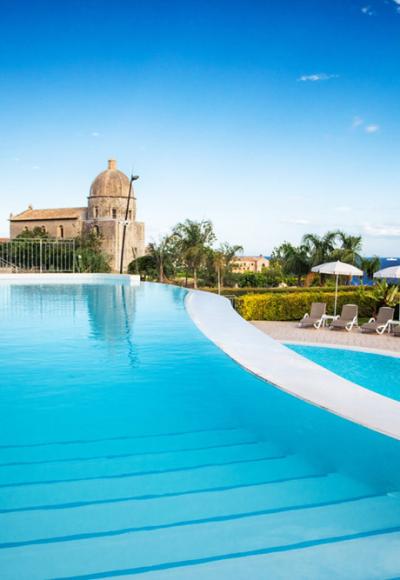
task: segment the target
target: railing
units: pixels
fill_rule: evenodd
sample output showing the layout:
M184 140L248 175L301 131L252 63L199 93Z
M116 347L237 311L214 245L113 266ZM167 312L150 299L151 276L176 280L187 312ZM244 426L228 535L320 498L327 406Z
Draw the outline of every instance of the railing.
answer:
M75 245L75 240L53 240L37 238L22 238L0 243L0 272L14 273L23 272L75 272L76 268Z
M13 264L0 257L0 272L10 272L14 273L18 271L18 268Z

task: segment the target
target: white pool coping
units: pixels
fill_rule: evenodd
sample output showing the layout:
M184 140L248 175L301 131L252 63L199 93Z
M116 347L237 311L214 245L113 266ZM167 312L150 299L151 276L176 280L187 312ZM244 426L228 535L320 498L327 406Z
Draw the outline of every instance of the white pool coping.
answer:
M396 439L400 439L400 402L384 396L360 386L339 376L294 352L247 322L233 309L229 300L215 294L199 291L190 291L186 297L185 304L188 312L194 323L207 337L244 368L282 390L292 395L344 418Z
M125 285L136 286L140 285L140 275L118 274L88 273L13 273L11 274L0 274L0 284L14 285L49 284L55 284L59 285L66 284L102 284Z

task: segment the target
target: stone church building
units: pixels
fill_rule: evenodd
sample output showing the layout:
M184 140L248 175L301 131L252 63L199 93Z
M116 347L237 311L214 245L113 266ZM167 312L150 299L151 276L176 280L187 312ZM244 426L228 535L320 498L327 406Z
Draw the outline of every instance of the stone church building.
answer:
M108 168L97 176L91 184L87 207L51 209L35 209L31 206L20 214L10 216L10 234L11 240L22 232L39 226L52 237L60 239L70 239L78 236L85 231L91 230L101 236L103 250L109 257L112 271L119 271L123 230L127 206L130 181L126 175L117 169L115 160L109 160ZM143 255L145 251L144 232L144 222L136 222L136 199L132 190L132 195L129 203L125 242L124 261L124 272L132 260Z

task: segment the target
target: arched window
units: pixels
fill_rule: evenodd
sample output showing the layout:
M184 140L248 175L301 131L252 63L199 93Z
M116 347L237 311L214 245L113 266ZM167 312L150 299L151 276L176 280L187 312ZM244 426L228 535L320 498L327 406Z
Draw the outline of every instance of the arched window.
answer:
M99 214L98 208L96 205L94 208L94 218L98 218Z
M129 210L128 213L128 219L131 220L132 218L132 210Z
M117 218L117 210L114 208L112 208L112 218L115 219Z
M92 230L94 234L94 235L99 236L100 232L99 227L96 225L94 225Z
M58 228L58 237L60 238L64 238L64 229L63 225L59 225Z
M46 234L47 232L46 228L43 224L41 227L41 229L42 233Z

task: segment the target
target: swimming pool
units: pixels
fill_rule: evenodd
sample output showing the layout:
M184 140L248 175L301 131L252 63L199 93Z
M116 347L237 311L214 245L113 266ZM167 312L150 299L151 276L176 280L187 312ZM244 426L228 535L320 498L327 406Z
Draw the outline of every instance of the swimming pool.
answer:
M185 310L183 289L147 283L138 288L121 285L0 285L0 569L2 578L94 578L127 576L150 579L282 578L323 578L342 577L377 578L396 576L400 571L400 505L399 442L345 420L283 392L245 371L198 331Z
M400 400L400 357L397 357L347 349L335 348L295 344L286 344L289 348L307 358L339 375L360 385L366 388L396 400Z

